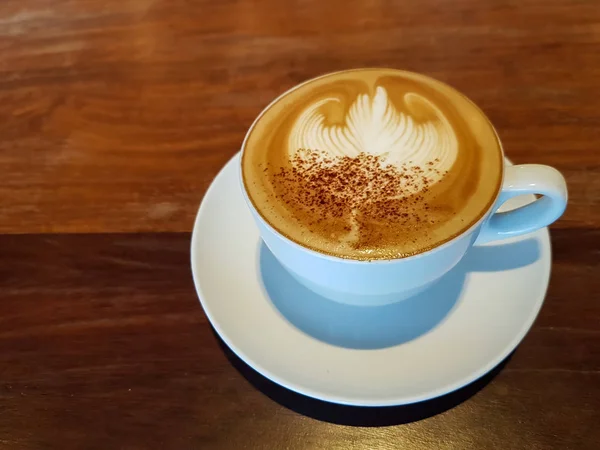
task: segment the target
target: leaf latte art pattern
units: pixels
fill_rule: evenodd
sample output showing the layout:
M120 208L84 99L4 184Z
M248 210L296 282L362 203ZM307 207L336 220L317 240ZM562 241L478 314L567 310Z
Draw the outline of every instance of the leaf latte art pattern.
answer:
M432 182L440 181L444 172L449 170L457 157L458 143L456 135L447 118L433 103L417 93L408 93L403 96L405 111L398 110L390 100L385 88L377 86L374 95L364 94L359 95L349 109L342 124L329 124L324 108L328 106L343 106L341 98L333 97L325 98L307 107L298 117L290 132L288 140L288 150L291 161L300 149L318 150L325 158L348 157L356 157L363 152L377 157L386 165L393 165L399 168L404 165L419 166L429 165L436 169Z
M254 208L280 234L302 246L327 255L361 261L390 260L416 255L434 248L466 232L492 208L502 183L503 153L496 132L484 113L470 100L450 86L421 74L386 68L364 68L326 74L302 83L283 94L263 111L246 136L242 150L242 174L244 187Z

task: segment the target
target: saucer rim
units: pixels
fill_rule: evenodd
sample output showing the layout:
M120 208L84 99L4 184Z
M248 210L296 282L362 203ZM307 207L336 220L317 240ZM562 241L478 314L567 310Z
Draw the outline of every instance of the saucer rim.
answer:
M540 243L548 253L541 257L543 265L543 278L539 282L543 287L538 298L532 304L532 311L529 317L524 321L520 331L502 350L484 366L459 380L418 395L412 395L399 397L395 396L385 400L357 396L351 397L332 394L306 386L302 386L282 378L253 360L237 345L228 337L227 333L215 318L211 310L209 303L204 297L195 260L200 232L200 225L204 215L205 200L216 192L217 180L225 176L230 167L240 158L241 152L237 152L225 163L211 183L201 201L194 223L190 246L191 269L196 292L200 303L211 325L226 345L245 363L260 374L279 385L292 391L312 398L332 403L351 406L376 407L396 406L412 404L434 399L453 392L466 386L480 379L504 361L518 346L530 330L538 316L547 294L551 273L552 251L549 231L547 226L535 232L539 234ZM372 350L362 350L367 352Z

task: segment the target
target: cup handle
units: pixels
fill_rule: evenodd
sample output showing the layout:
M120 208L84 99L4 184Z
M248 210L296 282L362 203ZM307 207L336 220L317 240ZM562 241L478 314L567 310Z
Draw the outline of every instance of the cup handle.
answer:
M563 213L566 207L568 195L565 179L559 171L549 166L533 164L505 166L504 180L501 192L494 206L494 212L484 224L475 242L476 245L520 235L531 232L549 225L558 219ZM499 207L510 198L526 194L539 194L543 196L531 203L507 212L495 212Z

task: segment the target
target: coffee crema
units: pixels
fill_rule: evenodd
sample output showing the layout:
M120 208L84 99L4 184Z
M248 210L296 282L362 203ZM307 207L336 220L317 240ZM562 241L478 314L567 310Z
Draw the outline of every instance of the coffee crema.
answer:
M310 249L338 257L361 260L393 259L414 255L431 249L459 235L478 221L492 205L499 190L502 176L502 151L494 129L483 113L463 95L447 85L422 75L391 69L360 69L330 74L305 82L279 97L257 119L248 133L243 147L242 166L243 181L250 200L260 215L274 228L288 238Z

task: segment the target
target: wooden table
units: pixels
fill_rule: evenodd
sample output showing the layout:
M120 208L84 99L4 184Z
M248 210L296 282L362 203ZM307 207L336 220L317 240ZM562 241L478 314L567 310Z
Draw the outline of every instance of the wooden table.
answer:
M600 443L600 8L596 1L426 0L413 1L369 0L245 0L1 0L0 15L0 449L357 449L361 448L490 449L593 449ZM565 216L552 227L554 266L547 300L533 329L509 361L479 383L437 401L401 408L363 410L322 404L282 390L247 369L220 345L198 303L189 268L190 231L197 207L215 174L237 150L251 121L272 98L300 81L325 72L360 66L390 66L427 73L459 88L483 108L496 125L509 157L518 163L533 162L554 165L567 176L571 200Z

